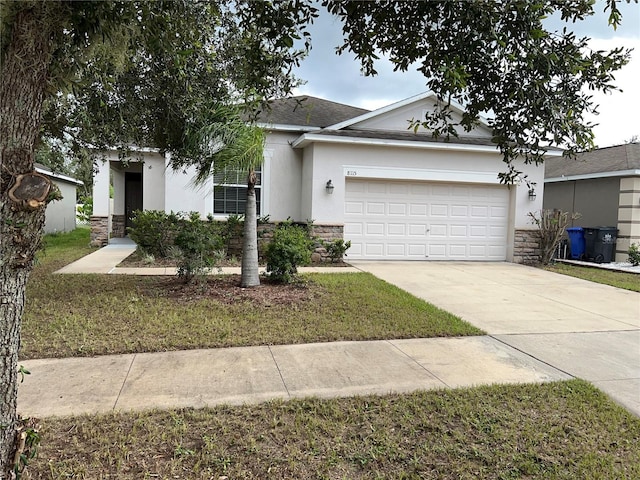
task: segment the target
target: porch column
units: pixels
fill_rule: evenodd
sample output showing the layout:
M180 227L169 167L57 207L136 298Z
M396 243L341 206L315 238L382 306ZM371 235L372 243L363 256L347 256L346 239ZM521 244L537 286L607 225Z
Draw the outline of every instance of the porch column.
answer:
M618 212L618 221L617 225L618 231L615 260L617 262L626 262L628 259L628 251L631 244L635 243L640 245L640 177L628 177L620 179L620 190Z
M110 178L110 164L109 160L105 158L98 161L97 170L94 175L93 182L93 214L90 218L91 233L90 238L91 245L99 247L107 245L109 236L109 226L110 206L109 202L110 198L109 194Z

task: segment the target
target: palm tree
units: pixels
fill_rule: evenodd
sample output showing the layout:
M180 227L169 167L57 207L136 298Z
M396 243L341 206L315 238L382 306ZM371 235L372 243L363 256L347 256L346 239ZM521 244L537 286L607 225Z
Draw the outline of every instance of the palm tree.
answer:
M196 181L201 184L216 174L224 174L227 169L238 170L247 173L247 196L244 227L241 281L241 287L254 287L260 285L258 265L257 217L255 185L257 181L256 168L262 165L265 139L264 131L255 125L247 123L236 108L215 106L210 117L211 121L199 129L193 137L197 143L192 151L200 152L200 159L190 161L197 169Z

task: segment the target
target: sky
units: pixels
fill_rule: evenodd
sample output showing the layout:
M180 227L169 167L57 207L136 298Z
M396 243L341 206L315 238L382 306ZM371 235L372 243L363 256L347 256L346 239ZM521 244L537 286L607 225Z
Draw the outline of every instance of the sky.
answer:
M426 79L418 71L394 72L390 62L383 60L376 64L377 77L364 77L361 73L359 64L350 53L337 56L334 49L342 43L341 24L326 13L320 16L311 28L312 42L312 51L296 72L297 76L307 82L293 92L297 95L308 95L373 110L426 91ZM604 12L604 2L599 0L595 8L596 14L587 20L567 26L579 37L585 36L591 38L590 47L596 50L608 50L621 46L634 49L631 61L615 74L615 84L624 91L605 95L600 92L592 92L600 115L586 117L590 122L599 124L594 128L596 146L601 147L623 144L635 135L640 136L640 4L620 2L619 7L623 15L622 24L616 31L608 25L608 14ZM563 28L563 22L550 18L546 27L551 31Z

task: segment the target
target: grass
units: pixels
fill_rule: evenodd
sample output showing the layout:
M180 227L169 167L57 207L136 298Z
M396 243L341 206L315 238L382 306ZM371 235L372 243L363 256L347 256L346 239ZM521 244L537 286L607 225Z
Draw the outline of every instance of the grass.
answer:
M368 274L362 273L349 274L345 273L307 275L306 287L291 287L307 289L305 300L287 304L258 305L249 301L230 302L208 297L178 300L168 295L167 278L111 275L52 275L56 269L87 252L88 233L82 232L70 239L48 238L46 254L32 273L27 290L27 303L23 320L21 359L78 356L270 344L287 344L349 340L475 335L484 333L458 318Z
M383 396L370 396L327 400L307 399L198 410L175 410L45 419L42 423L43 447L29 469L35 479L132 479L155 478L197 479L357 479L386 478L409 479L511 479L522 478L573 479L578 478L627 479L640 478L640 420L616 405L586 381L576 380L541 385L497 386Z
M608 285L623 289L640 292L640 275L632 273L614 271L592 267L585 267L561 263L556 264L545 267L545 269L553 272L571 276L594 282Z

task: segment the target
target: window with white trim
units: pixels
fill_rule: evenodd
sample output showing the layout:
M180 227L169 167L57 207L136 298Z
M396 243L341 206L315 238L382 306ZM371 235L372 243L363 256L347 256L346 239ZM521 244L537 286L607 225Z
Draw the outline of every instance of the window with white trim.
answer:
M225 171L214 176L214 214L220 215L241 214L246 213L247 172L231 169L225 169ZM257 179L255 187L257 215L260 215L261 208L261 182L262 178L260 166L255 171Z

